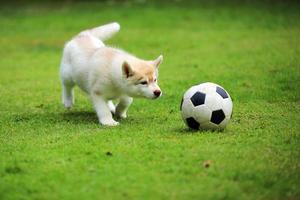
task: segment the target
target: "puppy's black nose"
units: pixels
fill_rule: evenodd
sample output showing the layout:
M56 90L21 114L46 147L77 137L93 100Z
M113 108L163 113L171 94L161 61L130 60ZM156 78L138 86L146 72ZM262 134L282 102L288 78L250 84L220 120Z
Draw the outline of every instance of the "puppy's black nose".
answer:
M154 93L155 96L158 97L160 96L161 92L160 90L155 90Z

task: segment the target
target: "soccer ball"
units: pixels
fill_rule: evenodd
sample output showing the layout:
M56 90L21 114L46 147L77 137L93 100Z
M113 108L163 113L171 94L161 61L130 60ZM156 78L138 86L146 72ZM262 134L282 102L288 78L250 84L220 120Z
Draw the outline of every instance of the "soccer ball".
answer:
M232 114L232 110L233 106L230 96L226 90L220 86L213 83L207 82L197 85L193 86L185 92L181 104L180 108L182 117L184 121L189 128L199 130L199 129L206 130L220 130L224 129L230 120Z

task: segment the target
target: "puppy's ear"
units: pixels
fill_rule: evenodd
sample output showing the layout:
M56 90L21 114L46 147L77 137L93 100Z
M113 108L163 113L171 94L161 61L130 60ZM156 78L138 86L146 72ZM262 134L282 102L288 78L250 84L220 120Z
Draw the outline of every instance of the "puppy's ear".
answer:
M122 68L123 72L126 77L127 78L128 78L134 75L134 73L131 67L128 62L124 61L123 65L122 63Z
M155 67L158 68L160 64L161 64L163 60L163 56L161 55L153 61L151 62L155 65L153 66L157 66Z

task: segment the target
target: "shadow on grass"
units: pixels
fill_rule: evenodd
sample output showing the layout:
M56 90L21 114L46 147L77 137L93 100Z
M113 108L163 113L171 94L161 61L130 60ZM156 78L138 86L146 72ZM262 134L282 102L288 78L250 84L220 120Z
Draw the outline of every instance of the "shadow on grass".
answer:
M53 124L60 123L81 124L97 124L98 120L95 112L89 111L66 111L68 112L50 113L42 113L44 114L38 113L26 113L12 116L12 121L19 124L26 123L42 123Z
M80 124L96 123L97 125L98 121L97 116L95 112L89 111L73 111L69 112L59 113L59 114L64 121L70 122L75 124L82 123Z
M202 130L204 129L196 130L185 127L185 128L178 127L173 129L172 128L172 132L181 134L185 135L204 134L221 134L225 133L225 130Z

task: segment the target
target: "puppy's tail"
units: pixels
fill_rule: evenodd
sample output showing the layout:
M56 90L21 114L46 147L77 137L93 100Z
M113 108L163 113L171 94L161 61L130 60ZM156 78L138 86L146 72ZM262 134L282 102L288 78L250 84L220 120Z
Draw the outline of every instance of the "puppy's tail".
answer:
M117 22L113 22L105 25L94 28L90 30L89 29L89 33L103 41L104 41L110 38L114 35L120 30L120 26Z

